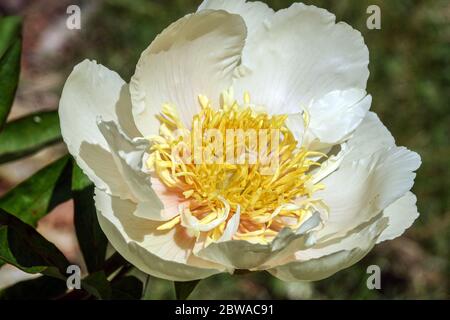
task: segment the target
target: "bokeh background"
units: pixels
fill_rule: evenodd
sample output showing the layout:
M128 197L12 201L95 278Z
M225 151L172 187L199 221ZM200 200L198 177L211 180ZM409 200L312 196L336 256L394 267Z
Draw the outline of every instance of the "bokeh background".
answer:
M284 283L263 272L243 275L218 275L202 281L190 298L212 299L448 299L450 275L449 257L450 228L450 0L410 0L380 1L343 0L337 1L314 0L304 2L328 9L336 15L338 21L345 21L361 32L370 51L370 76L367 90L373 97L372 107L395 137L398 145L403 145L419 153L423 163L418 172L413 191L417 195L420 217L402 237L377 246L371 253L356 265L340 272L328 279L313 283ZM35 111L56 109L63 84L74 65L86 58L93 59L118 72L127 82L132 75L140 54L158 33L175 20L196 9L201 0L106 0L102 1L48 0L0 0L0 15L17 14L24 17L24 45L21 80L10 120ZM40 222L38 230L57 245L74 263L82 263L73 228L72 203L68 202L58 207ZM66 152L63 144L58 143L50 148L24 159L0 166L0 195ZM151 277L145 297L149 299L174 298L173 283ZM70 30L65 27L67 6L74 3L81 7L82 30ZM381 290L368 290L366 286L366 268L373 264L379 265L382 271ZM367 30L367 6L377 4L381 9L381 30ZM10 266L0 268L0 288L14 281L23 279L24 275ZM282 0L266 0L273 9L288 7L293 1Z

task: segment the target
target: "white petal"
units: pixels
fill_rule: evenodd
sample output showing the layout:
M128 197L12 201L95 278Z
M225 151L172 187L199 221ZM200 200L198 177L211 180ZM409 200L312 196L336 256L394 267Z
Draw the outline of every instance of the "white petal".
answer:
M187 281L204 278L222 271L219 266L203 260L191 254L193 244L195 240L186 236L175 229L163 232L156 230L157 224L149 220L137 218L133 213L136 207L133 202L110 196L96 188L95 200L100 226L115 249L127 260L142 271L153 276L175 281Z
M163 207L158 215L156 217L153 210L150 210L147 208L152 206L152 202L144 202L138 203L137 208L134 214L139 217L153 220L162 221L170 220L179 214L179 205L187 205L188 202L182 193L173 191L168 188L161 182L159 178L155 177L151 177L151 182L152 188L156 194Z
M385 218L377 221L376 223L370 224L361 230L344 239L340 242L318 249L314 248L296 251L294 261L285 264L268 270L271 274L285 281L314 281L324 279L341 270L351 266L363 258L373 247L380 233L386 228L387 222Z
M383 215L389 219L388 223L388 227L384 230L379 239L377 243L387 240L391 240L403 234L404 231L410 227L413 223L419 216L416 205L417 198L413 193L409 192L389 206L383 211Z
M383 124L375 113L371 112L368 112L365 118L354 132L351 138L345 143L341 144L341 150L337 155L332 156L322 163L322 165L314 174L314 183L318 182L338 169L343 163L347 163L367 157L382 149L386 149L395 146L395 141L388 129Z
M305 132L305 130L303 114L299 112L295 113L289 114L285 122L286 125L292 133L297 142L297 146L299 146L303 145L303 139Z
M411 189L415 176L414 172L420 165L420 157L415 153L401 147L393 147L385 150L381 150L369 157L343 164L339 169L322 181L325 186L324 190L316 192L315 196L322 199L330 209L328 220L324 221L324 228L318 232L318 238L328 238L343 234L369 220Z
M137 128L134 119L132 111L131 98L130 93L129 86L128 84L122 88L121 97L128 103L124 104L117 104L116 109L117 120L119 125L119 128L125 133L127 137L132 138L141 137L142 135Z
M185 210L181 207L181 225L185 227L188 232L197 236L201 232L206 232L211 230L217 227L224 222L225 222L228 217L230 211L230 207L229 203L222 198L218 198L223 202L224 208L218 212L217 217L209 223L201 223L200 220L193 216L190 210Z
M96 120L99 115L106 120L118 121L117 113L122 114L130 113L131 105L127 91L127 86L117 73L93 62L86 60L76 66L66 81L60 101L59 112L62 135L70 153L74 156L78 164L89 178L94 182L97 187L110 193L124 197L128 196L128 188L124 185L122 177L118 171L109 150L108 145L97 127ZM128 132L133 132L132 126L129 122Z
M237 79L235 86L236 96L242 96L243 92L249 91L252 97L252 103L264 106L273 113L292 113L300 111L302 106L308 106L312 99L318 99L330 91L351 88L365 89L369 73L368 68L369 56L367 48L360 33L344 23L335 24L335 16L323 9L298 3L294 3L290 8L276 12L271 18L267 19L254 35L252 41L246 45L242 54L242 67L238 67L242 78Z
M312 171L313 175L312 183L315 184L323 180L323 179L331 174L339 168L349 151L349 149L346 143L340 144L340 149L338 153L330 156L322 163L320 167Z
M313 103L308 109L310 120L306 134L312 134L313 138L317 138L320 142L332 145L340 143L349 138L350 134L359 126L365 117L371 105L371 96L366 94L365 90L359 89L349 89L342 91L332 91Z
M199 5L198 11L207 9L216 10L224 10L230 13L242 15L248 30L247 42L252 41L252 37L254 33L261 25L265 19L270 17L274 14L274 10L269 7L265 3L257 1L235 0L204 0L200 6Z
M371 155L380 150L395 146L395 141L389 130L385 127L376 114L372 112L368 112L365 118L359 127L355 131L351 138L347 141L347 146L350 152L345 156L344 162L348 163L352 161L358 160Z
M381 122L376 114L369 111L364 119L354 132L352 136L347 142L340 145L341 149L336 155L333 155L323 162L320 168L316 169L314 173L313 183L317 183L338 169L343 164L347 163L367 157L382 149L386 149L395 146L395 140L387 129Z
M160 112L164 103L171 103L178 108L180 117L186 125L190 126L192 116L199 111L198 94L207 96L215 107L219 105L220 93L231 86L234 69L239 62L246 35L246 28L244 22L240 16L230 14L224 11L212 11L208 10L183 17L163 31L142 54L131 81L130 86L135 122L142 134L149 135L157 133L159 126L159 121L154 116Z
M239 227L240 221L240 206L238 205L237 209L234 215L229 219L222 235L218 242L221 242L231 240L237 231Z
M234 240L219 242L213 242L206 247L195 250L194 253L198 256L202 258L225 266L229 269L249 269L258 270L262 268L273 260L288 255L304 245L308 238L308 232L317 225L311 224L309 220L316 220L316 215L305 221L308 228L301 228L301 230L295 233L287 228L283 229L272 242L265 244L257 244L251 243L245 240Z
M100 130L107 141L118 169L124 178L124 182L128 187L132 196L132 200L138 204L138 208L134 213L139 217L155 220L167 220L171 217L165 217L161 215L163 205L151 185L150 175L142 171L143 165L143 159L149 147L149 141L141 138L136 139L132 141L123 134L114 122L108 121L100 121L98 124Z

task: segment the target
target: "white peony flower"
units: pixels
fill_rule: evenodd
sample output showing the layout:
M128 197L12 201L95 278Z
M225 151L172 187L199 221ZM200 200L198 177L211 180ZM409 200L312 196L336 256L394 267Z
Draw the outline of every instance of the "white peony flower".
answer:
M323 9L298 3L276 13L263 3L240 0L205 0L196 13L185 16L165 29L142 54L129 85L116 73L92 61L84 61L75 67L64 86L59 109L62 133L69 150L85 173L96 185L95 201L101 227L116 250L139 269L154 276L177 281L200 279L221 272L233 272L237 269L264 270L283 280L319 280L354 264L366 255L375 244L398 237L418 218L415 196L410 192L421 159L417 154L395 144L393 137L374 113L370 112L371 97L365 90L368 77L369 52L360 33L344 23L335 23L335 16ZM180 161L174 152L181 137L193 142L196 128L200 128L200 139L207 128L223 134L228 128L259 133L265 130L279 130L278 161L270 174L263 174L264 165L258 158L255 164L246 160L241 163ZM185 147L189 157L213 140L200 140L199 144ZM268 148L271 144L257 135L259 147ZM239 154L233 145L231 155Z

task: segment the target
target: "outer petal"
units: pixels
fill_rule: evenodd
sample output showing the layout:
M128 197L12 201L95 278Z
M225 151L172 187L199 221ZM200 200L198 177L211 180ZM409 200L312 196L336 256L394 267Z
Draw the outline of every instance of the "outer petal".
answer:
M379 150L394 147L395 143L394 139L386 127L381 122L376 114L369 111L363 121L353 133L351 138L347 142L340 145L341 149L336 155L330 156L314 174L314 183L317 183L338 169L341 165L370 156Z
M252 40L244 49L242 56L242 65L239 69L241 77L237 79L235 87L237 96L241 96L245 90L252 94L252 102L266 107L274 113L292 113L300 111L302 105L307 107L312 99L318 99L330 91L351 88L365 89L369 73L368 69L369 55L361 34L344 23L335 24L335 16L323 9L298 3L294 3L290 8L278 11L260 27L254 35Z
M363 258L374 246L379 235L386 227L387 223L386 218L378 220L377 223L369 224L359 231L344 239L340 242L331 245L321 249L314 248L295 252L295 258L296 260L268 270L273 275L285 281L312 281L324 279L341 270L351 266Z
M389 206L383 211L383 215L389 219L387 228L383 232L378 239L377 243L387 240L391 240L401 235L405 230L409 228L418 217L419 215L416 205L417 198L413 193L409 192Z
M395 140L387 128L383 124L375 113L369 112L364 120L361 124L355 131L351 139L347 141L348 151L344 159L344 163L347 163L367 157L377 152L377 151L391 148L395 146Z
M379 235L386 226L386 219L380 219L377 223L369 225L359 232L353 234L336 245L328 247L316 257L317 253L311 250L308 257L308 251L298 251L295 255L297 260L268 270L271 274L280 279L286 281L314 281L326 278L341 270L351 266L363 258L373 247Z
M344 234L363 223L369 220L407 192L412 187L415 176L414 172L420 165L420 157L415 153L403 148L393 147L389 149L383 149L368 157L344 164L336 171L323 180L326 189L317 192L315 196L323 199L330 209L328 220L324 221L324 228L318 232L318 238L326 239Z
M274 14L274 10L269 7L265 3L257 1L235 0L204 0L200 6L199 5L198 11L207 9L218 10L224 10L230 13L237 14L243 17L248 30L247 42L252 41L254 32L260 27L265 19L270 18Z
M313 215L302 224L296 233L287 228L283 229L271 243L267 244L254 244L244 240L233 240L211 243L205 248L201 248L194 251L196 255L207 260L226 266L229 269L249 269L257 270L264 269L265 265L270 263L270 261L281 258L294 252L305 245L309 236L309 231L315 228L320 223L320 219L319 215Z
M99 221L102 229L115 249L126 259L142 271L157 277L177 281L187 281L204 278L223 271L220 266L200 259L191 254L194 239L187 237L175 229L166 232L156 231L157 224L149 220L137 218L133 214L136 207L134 203L130 201L111 196L97 189L95 198Z
M217 106L221 92L231 86L233 72L239 62L246 36L246 25L240 16L230 14L224 11L213 11L209 10L186 16L174 23L164 30L142 54L131 81L130 88L133 106L133 112L138 129L145 135L156 134L159 127L159 121L154 116L160 112L163 103L173 103L178 109L181 117L186 125L190 124L193 115L199 111L198 94L205 95L213 101L213 105Z
M163 211L164 205L151 185L151 180L149 174L143 172L143 160L149 146L149 140L138 138L132 141L123 134L114 122L101 121L98 125L100 130L104 136L108 143L119 171L124 178L124 182L128 187L132 196L132 200L137 204L137 208L135 212L136 216L153 220L168 220L172 216L165 216Z
M131 109L127 86L117 73L93 62L86 60L76 66L66 81L60 101L59 112L62 135L70 153L74 156L78 164L99 189L124 197L128 197L128 188L124 185L122 177L118 171L109 150L108 145L97 127L96 120L99 116L106 120L118 121L118 114L128 114ZM131 122L124 126L131 134L134 130Z

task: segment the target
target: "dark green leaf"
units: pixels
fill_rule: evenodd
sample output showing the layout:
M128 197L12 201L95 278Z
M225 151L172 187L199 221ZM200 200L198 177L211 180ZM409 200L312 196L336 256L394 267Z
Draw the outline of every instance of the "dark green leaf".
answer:
M19 218L23 221L35 227L38 220L48 213L52 209L57 205L71 198L70 182L71 168L71 164L68 156L64 156L36 173L31 177L23 182L3 196L0 200L0 207Z
M198 284L200 280L193 280L195 281L180 282L174 281L176 297L179 300L186 300Z
M141 299L143 290L143 284L140 280L133 276L126 276L126 277L113 281L112 286L112 299L117 300L136 300Z
M61 276L65 275L67 267L69 263L63 254L57 248L57 247L40 235L34 228L0 208L0 260L13 265L28 273L47 273L53 276Z
M80 168L74 162L72 178L72 185L74 204L75 215L74 220L78 241L86 263L89 272L94 272L102 269L105 259L108 240L102 231L98 222L94 200L94 186L82 172Z
M20 69L21 39L21 17L13 16L6 17L0 18L0 129L1 129L9 113L17 86Z
M6 124L3 130L0 134L0 164L20 158L34 153L45 147L61 141L60 127L58 113L55 111L48 111L44 112L40 112L28 115L22 118L13 121Z
M65 281L51 277L46 276L42 276L35 279L24 281L17 283L12 286L5 289L0 293L0 300L24 300L47 299L52 299L60 296L64 294L67 290L67 286Z
M0 58L9 47L13 41L21 36L21 18L17 16L9 16L5 17L1 17L0 20Z
M0 59L0 129L2 129L9 113L13 102L19 79L20 70L21 48L21 38L15 38Z
M129 263L117 252L116 252L110 256L105 262L104 265L103 270L107 276L111 275L112 274L123 267L129 265Z
M110 299L112 295L112 291L111 284L108 280L106 274L102 270L98 272L92 273L82 280L81 284L84 290L95 296L97 298L102 300L106 300Z

